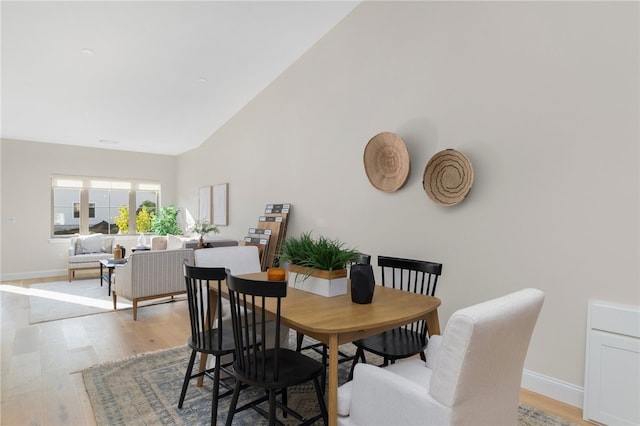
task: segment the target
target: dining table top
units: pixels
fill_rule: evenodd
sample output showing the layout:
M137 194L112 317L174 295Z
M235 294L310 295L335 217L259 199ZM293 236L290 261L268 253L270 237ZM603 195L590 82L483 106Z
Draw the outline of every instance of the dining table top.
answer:
M349 286L347 294L330 297L318 295L293 287L288 287L286 297L281 299L281 319L284 324L311 336L323 341L322 335L335 334L342 336L340 343L351 341L348 336L355 333L359 339L365 334L370 335L424 318L425 312L435 311L440 304L440 299L431 296L421 295L387 287L376 285L372 302L368 304L352 303ZM266 281L267 277L265 272L242 274L242 278ZM275 313L275 300L267 300L266 305L266 313ZM431 334L438 334L440 330L430 330ZM223 286L223 293L226 293L226 286Z

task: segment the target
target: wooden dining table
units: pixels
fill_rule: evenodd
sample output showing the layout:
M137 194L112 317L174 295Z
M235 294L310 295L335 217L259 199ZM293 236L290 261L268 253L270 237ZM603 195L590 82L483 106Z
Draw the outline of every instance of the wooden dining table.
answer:
M327 404L329 425L337 425L338 354L338 346L347 343L410 323L424 319L431 335L440 334L440 328L437 309L441 302L438 298L403 291L376 285L372 302L368 304L353 303L349 292L344 295L329 297L320 296L309 292L291 287L287 291L287 296L281 300L281 323L305 335L313 338L327 345L329 356ZM269 300L263 307L268 315L276 316L276 300ZM240 275L243 278L267 281L267 272ZM216 306L217 292L213 290L209 306ZM227 295L226 285L222 285L223 298Z

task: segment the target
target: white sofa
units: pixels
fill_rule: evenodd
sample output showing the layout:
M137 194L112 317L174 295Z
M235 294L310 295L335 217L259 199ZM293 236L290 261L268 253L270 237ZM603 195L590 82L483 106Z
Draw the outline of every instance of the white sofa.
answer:
M71 238L70 245L68 252L68 278L70 282L75 278L75 271L80 270L95 269L100 267L99 261L105 259L113 258L113 251L115 238L112 236L106 236L102 234L92 234L90 235Z
M186 289L183 268L183 264L185 260L192 265L194 261L194 251L190 249L174 249L176 250L136 251L130 255L126 264L115 266L115 284L112 292L113 302L115 311L118 296L133 302L133 319L137 321L137 306L140 301L186 293Z

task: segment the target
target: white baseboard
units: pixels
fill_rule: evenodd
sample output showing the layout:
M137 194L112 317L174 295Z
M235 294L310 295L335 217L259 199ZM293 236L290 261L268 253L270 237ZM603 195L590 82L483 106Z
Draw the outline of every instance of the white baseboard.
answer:
M583 408L583 404L584 388L576 385L534 372L524 369L522 379L522 387L526 389L553 399L579 408Z
M68 269L59 269L57 270L48 270L19 273L0 274L0 281L11 281L27 279L41 278L61 276L68 276Z

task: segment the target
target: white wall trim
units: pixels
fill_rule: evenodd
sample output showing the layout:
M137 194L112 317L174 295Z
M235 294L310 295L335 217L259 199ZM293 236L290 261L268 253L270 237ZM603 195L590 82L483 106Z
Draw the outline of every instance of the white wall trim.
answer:
M522 379L522 387L526 389L543 395L550 398L579 408L583 408L583 402L584 388L567 382L524 369Z

